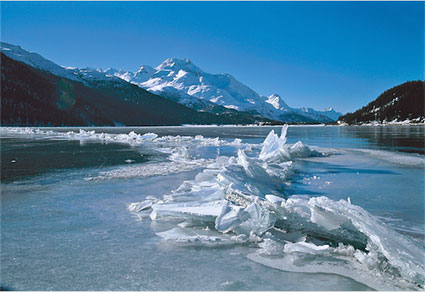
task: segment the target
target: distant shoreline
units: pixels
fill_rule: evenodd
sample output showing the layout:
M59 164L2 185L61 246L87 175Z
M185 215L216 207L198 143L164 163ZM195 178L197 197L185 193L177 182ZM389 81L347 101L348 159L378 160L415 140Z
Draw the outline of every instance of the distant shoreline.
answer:
M156 126L148 125L126 126L28 126L0 125L0 129L15 128L64 128L62 129L71 128L82 128L80 129L89 128L114 128L118 129L123 128L183 128L181 127L205 128L218 127L216 128L245 127L280 127L285 124L261 125L254 124L246 125L193 125L185 124L183 125L160 125ZM384 123L362 124L288 124L291 127L355 127L374 127L378 126L382 127L389 126L425 126L425 123L390 123L382 124Z

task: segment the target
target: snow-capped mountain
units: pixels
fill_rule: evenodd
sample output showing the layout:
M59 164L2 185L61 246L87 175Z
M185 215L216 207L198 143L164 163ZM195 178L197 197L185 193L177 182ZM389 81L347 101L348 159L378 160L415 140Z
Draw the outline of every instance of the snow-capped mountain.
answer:
M335 121L343 114L339 112L336 112L331 106L323 111L319 111L320 113L321 114L326 116L330 118Z
M316 119L320 119L323 116L325 116L333 121L337 121L338 117L342 115L342 113L337 112L331 107L323 111L319 111L315 110L312 108L307 108L303 107L298 109L293 109L294 111L306 116Z
M267 96L265 101L270 104L276 109L282 111L289 111L290 109L290 108L282 99L278 94L273 94L269 96Z
M110 77L101 70L71 68L65 71L59 66L37 55L16 48L5 49L12 58L1 52L1 125L26 126L104 126L118 125L137 126L161 125L202 124L255 124L273 122L267 119L232 110L209 112L200 112L161 96L152 93L117 77Z
M141 66L140 70L134 73L130 72L116 71L114 75L146 89L157 94L172 95L179 94L181 103L189 105L193 102L193 98L209 101L222 106L240 111L256 111L259 105L265 107L261 113L270 117L266 110L270 108L259 95L248 87L239 82L232 76L228 74L210 74L203 71L188 59L182 60L183 59L170 58L155 68L148 66Z
M265 98L267 103L271 104L274 108L284 113L297 113L306 117L308 117L319 121L323 120L323 116L324 116L334 121L342 114L337 112L333 108L329 108L322 111L317 111L311 108L293 108L288 106L279 95L275 93Z
M4 42L0 42L0 51L10 58L17 61L22 62L34 68L50 73L54 75L81 82L86 85L92 87L105 87L124 88L128 88L130 78L135 78L139 81L145 75L154 73L154 69L148 66L142 66L138 72L127 77L125 71L121 70L120 71L112 69L103 70L99 68L90 68L62 67L36 53L27 51L18 46L10 44ZM201 112L210 112L214 114L230 114L235 117L239 115L211 102L187 95L186 97L187 103L191 108ZM183 95L173 88L169 88L167 98L177 102ZM245 113L241 119L245 121L248 117ZM115 77L114 74L119 74L121 77Z
M69 79L86 83L90 81L101 80L107 80L112 78L115 80L122 80L118 78L107 74L102 69L86 68L81 69L73 67L63 67L43 57L36 53L27 51L18 46L10 44L4 42L0 42L0 51L8 57L12 59L26 64L32 67L45 71L49 72L55 75Z
M317 111L311 108L290 108L279 95L261 96L253 90L237 80L231 74L211 74L205 72L188 59L169 58L154 68L147 65L142 65L137 72L132 72L110 68L105 70L89 68L62 67L44 58L37 53L29 52L18 46L0 42L0 50L7 56L13 59L27 64L38 69L49 72L55 75L82 82L88 85L104 81L115 81L117 86L125 86L124 81L134 84L153 93L166 97L196 110L215 113L224 112L226 108L261 116L274 120L293 122L324 122L335 121L341 114L333 110Z
M319 111L309 108L294 109L288 106L279 95L273 94L267 97L261 96L250 88L237 80L231 74L213 74L207 73L194 64L188 59L169 58L155 68L145 65L141 66L137 72L133 72L121 70L109 69L103 71L110 76L116 76L150 91L157 94L172 98L183 104L188 106L199 105L199 100L220 105L230 109L258 114L267 118L278 120L287 120L288 114L297 114L316 121L323 122L335 121L341 114L336 112L332 109L323 111Z
M0 42L0 51L10 58L15 60L26 64L32 67L45 71L47 71L55 75L67 78L73 80L77 80L78 78L73 72L62 67L58 65L51 61L44 58L38 54L33 52L29 52L23 49L19 46L12 45L4 42Z

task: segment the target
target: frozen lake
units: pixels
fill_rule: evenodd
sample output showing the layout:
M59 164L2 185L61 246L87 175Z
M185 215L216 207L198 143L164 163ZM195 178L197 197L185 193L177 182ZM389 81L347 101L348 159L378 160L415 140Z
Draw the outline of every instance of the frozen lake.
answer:
M424 173L425 169L425 126L348 127L314 126L289 126L286 135L282 127L236 127L156 127L108 128L1 128L1 285L5 288L21 290L371 290L423 290L425 277Z

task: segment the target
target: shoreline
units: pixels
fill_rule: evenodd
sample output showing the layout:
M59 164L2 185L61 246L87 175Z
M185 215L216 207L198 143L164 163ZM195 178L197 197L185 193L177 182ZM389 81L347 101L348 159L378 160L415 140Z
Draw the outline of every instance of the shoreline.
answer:
M240 125L236 124L232 125L218 125L214 124L210 125L196 125L184 124L182 125L159 125L155 126L149 125L142 125L120 126L30 126L8 125L4 126L0 124L0 129L21 128L75 128L113 128L117 129L142 128L188 128L210 128L214 127L219 128L244 127L281 127L286 124L272 125L260 125L256 124ZM378 123L356 124L345 124L287 124L288 126L293 127L356 127L389 126L425 126L425 123Z

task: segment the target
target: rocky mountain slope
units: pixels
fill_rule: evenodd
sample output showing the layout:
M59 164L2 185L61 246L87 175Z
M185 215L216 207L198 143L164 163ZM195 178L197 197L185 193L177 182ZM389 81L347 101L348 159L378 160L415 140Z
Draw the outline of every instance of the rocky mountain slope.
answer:
M409 81L387 90L367 105L356 111L342 116L338 120L339 123L355 124L378 123L425 123L425 109L424 104L425 100L424 81Z

